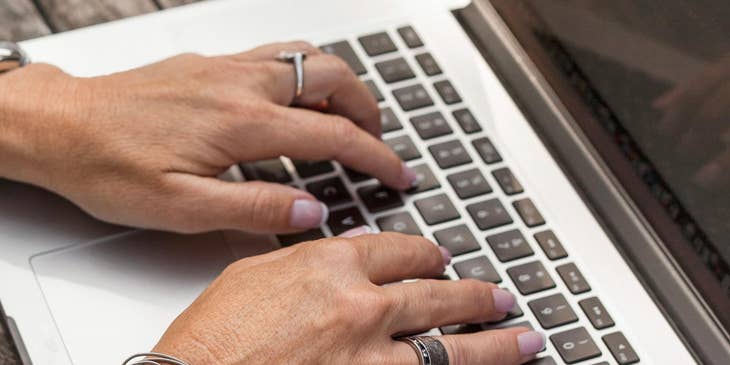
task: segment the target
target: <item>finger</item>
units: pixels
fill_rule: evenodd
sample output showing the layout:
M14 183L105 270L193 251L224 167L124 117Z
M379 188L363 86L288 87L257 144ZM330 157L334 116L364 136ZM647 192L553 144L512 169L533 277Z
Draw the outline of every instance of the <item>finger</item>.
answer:
M282 42L272 43L260 46L244 52L238 53L228 56L241 61L269 61L273 60L283 52L302 52L310 56L322 54L321 50L310 43L305 41L291 41L289 42Z
M397 233L388 232L384 233L362 235L348 239L358 253L363 270L373 283L382 284L416 278L432 278L442 274L445 266L451 257L447 251L421 236L414 236Z
M505 290L499 288L494 284L476 280L420 280L415 282L401 283L391 285L384 287L386 293L395 303L399 303L397 310L393 312L392 333L419 333L431 328L454 324L490 322L502 319L515 306L516 302L514 295Z
M320 226L328 217L328 208L307 192L283 185L255 181L251 182L226 182L215 178L174 173L167 175L168 183L173 189L179 209L187 214L174 214L183 217L194 217L194 219L177 222L182 231L197 232L221 229L237 229L259 233L282 233L300 231Z
M486 331L469 334L448 335L435 337L443 344L448 354L450 365L468 365L489 364L512 365L522 364L534 358L535 354L545 347L545 338L543 334L524 328L511 328ZM393 341L394 363L401 364L417 364L418 360L414 349L402 341Z

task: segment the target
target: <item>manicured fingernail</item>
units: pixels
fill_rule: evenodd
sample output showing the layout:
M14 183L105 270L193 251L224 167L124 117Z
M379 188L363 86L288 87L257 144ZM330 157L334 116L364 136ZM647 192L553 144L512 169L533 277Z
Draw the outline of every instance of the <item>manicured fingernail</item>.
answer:
M349 238L358 236L366 234L372 233L372 229L368 226L364 225L359 227L348 230L344 232L339 235L341 237Z
M534 331L530 331L519 334L517 338L520 352L523 355L531 355L536 353L542 350L545 346L545 338L544 334Z
M448 249L442 246L440 246L438 247L442 255L443 263L444 266L448 265L451 262L452 256Z
M510 311L514 308L516 304L516 300L514 295L508 291L501 289L493 289L492 292L494 307L497 312L505 313Z
M418 177L416 171L409 167L404 163L402 163L402 171L403 185L409 188L415 187L419 184Z
M298 199L294 201L291 209L290 218L290 223L292 227L301 228L313 228L321 225L325 223L328 217L329 211L326 205L318 201L306 199Z

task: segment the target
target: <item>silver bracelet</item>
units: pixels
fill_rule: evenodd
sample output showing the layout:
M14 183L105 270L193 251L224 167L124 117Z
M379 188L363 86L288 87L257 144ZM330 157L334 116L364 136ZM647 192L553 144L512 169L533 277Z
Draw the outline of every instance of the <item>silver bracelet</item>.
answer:
M122 365L189 365L188 363L182 360L172 356L154 352L150 352L148 353L142 353L136 354L130 357L123 362Z

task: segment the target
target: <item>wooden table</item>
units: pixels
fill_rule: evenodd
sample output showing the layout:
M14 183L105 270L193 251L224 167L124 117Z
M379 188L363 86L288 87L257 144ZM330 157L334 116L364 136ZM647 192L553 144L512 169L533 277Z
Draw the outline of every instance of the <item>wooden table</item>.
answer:
M51 0L4 0L0 5L0 40L11 41L20 41L100 23L156 11L194 2L201 0ZM7 340L0 326L0 365L20 365L20 361L16 359Z

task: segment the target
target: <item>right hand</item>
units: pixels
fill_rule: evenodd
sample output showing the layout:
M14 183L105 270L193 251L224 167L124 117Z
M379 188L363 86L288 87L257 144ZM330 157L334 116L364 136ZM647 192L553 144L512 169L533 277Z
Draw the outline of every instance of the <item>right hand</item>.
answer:
M453 281L428 279L441 275L450 256L425 238L394 233L382 233L324 239L293 246L264 255L243 259L231 265L173 323L153 350L181 358L191 364L248 365L267 364L388 364L417 365L417 355L410 346L392 338L405 334L415 334L432 328L452 324L501 320L515 304L514 296L493 284L474 280ZM438 336L448 352L451 365L475 365L479 364L512 365L526 362L545 346L544 336L524 328L510 328L467 334ZM405 283L400 281L415 278L427 278Z

